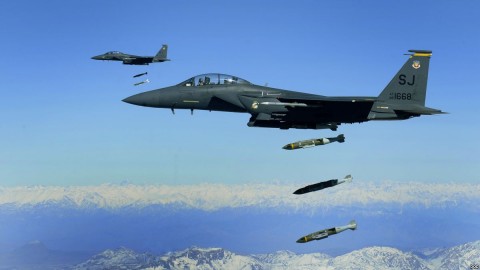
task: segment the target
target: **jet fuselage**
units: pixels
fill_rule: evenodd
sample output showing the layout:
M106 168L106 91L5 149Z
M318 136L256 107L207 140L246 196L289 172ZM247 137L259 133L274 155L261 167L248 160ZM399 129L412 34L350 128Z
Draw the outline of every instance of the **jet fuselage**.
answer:
M238 77L224 74L212 73L195 76L177 85L150 91L131 96L122 101L141 106L160 108L200 110L235 112L248 112L251 116L247 126L279 128L324 129L336 130L337 126L343 123L358 123L373 120L402 120L423 115L441 114L442 111L425 107L426 89L431 51L419 50L410 50L411 54L409 58L378 97L360 97L356 96L336 97L330 97L256 85Z

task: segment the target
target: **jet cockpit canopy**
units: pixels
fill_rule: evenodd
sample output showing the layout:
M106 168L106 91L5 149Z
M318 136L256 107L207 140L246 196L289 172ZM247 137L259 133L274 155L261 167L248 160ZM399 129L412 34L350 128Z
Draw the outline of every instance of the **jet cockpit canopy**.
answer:
M117 51L109 51L111 52L107 52L106 55L109 55L122 54L121 52Z
M210 74L204 74L193 77L177 85L182 86L193 86L197 87L198 86L212 85L247 84L251 84L251 83L245 80L238 77L224 74L212 73L208 73Z

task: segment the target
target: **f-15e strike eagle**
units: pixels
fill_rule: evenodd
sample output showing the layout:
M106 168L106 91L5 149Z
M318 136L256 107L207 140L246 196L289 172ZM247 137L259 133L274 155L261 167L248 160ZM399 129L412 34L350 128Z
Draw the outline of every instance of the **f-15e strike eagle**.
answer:
M163 45L159 52L154 56L140 56L128 54L123 53L118 51L114 51L108 52L104 54L92 57L92 59L97 60L102 60L121 61L127 65L147 65L151 63L170 61L170 59L167 59L167 55L168 45Z
M441 110L429 108L425 106L429 62L432 52L425 50L410 50L409 58L381 93L378 97L330 97L267 87L256 85L238 77L224 74L206 74L193 77L177 85L133 95L123 100L128 103L141 106L160 108L179 109L202 110L251 113L248 126L287 129L291 128L304 129L327 129L336 130L339 125L345 123L359 123L374 120L402 120L423 115L442 114Z

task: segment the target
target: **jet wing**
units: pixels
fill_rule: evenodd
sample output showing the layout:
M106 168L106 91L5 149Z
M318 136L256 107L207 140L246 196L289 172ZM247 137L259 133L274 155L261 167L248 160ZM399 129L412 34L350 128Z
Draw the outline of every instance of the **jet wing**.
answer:
M445 114L447 113L440 110L418 105L407 105L397 106L393 105L392 108L397 114L404 113L402 114L421 115L428 115L441 114Z
M344 103L348 103L365 102L373 104L376 100L376 98L374 97L324 97L318 96L320 97L305 97L299 98L283 97L279 97L278 100L282 102L303 103L304 103L310 106L315 107L320 105L321 106L326 103L338 103L336 104Z
M129 57L127 58L123 58L123 64L130 65L147 65L152 62L153 57Z
M287 110L285 117L285 120L290 121L302 120L315 121L319 121L327 123L336 122L358 122L367 117L376 98L359 98L355 97L341 98L321 98L317 99L313 98L292 98L278 97L279 104L283 104Z
M249 126L268 127L275 127L287 129L290 128L329 129L336 130L338 124L343 123L352 123L365 121L376 99L375 98L339 97L334 98L319 96L303 96L299 98L293 97L277 97L273 99L262 101L257 105L260 110L257 114L252 111L252 116L248 124Z

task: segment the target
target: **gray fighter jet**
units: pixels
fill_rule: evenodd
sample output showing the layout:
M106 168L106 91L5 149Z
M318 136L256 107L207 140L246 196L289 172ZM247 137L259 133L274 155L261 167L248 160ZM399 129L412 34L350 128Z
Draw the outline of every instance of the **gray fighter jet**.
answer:
M425 107L428 71L431 51L421 50L410 50L409 58L381 93L378 97L330 97L267 87L256 85L238 77L224 74L206 74L193 77L176 85L131 96L122 101L141 106L160 108L180 109L220 111L233 112L242 112L252 114L247 126L256 127L265 127L285 129L293 128L306 129L330 129L335 131L338 125L345 123L357 123L375 120L402 120L423 115L442 114L441 110Z
M154 56L141 56L126 54L118 51L114 51L108 52L104 54L92 57L92 59L97 60L102 60L121 61L127 65L147 65L151 63L170 61L170 59L167 59L167 55L168 45L163 45L159 52Z

